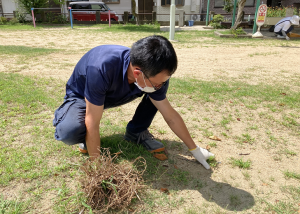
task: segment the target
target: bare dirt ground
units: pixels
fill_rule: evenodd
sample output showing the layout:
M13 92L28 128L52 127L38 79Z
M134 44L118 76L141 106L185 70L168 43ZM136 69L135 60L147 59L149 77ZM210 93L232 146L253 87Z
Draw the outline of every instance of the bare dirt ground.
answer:
M180 169L187 171L194 177L199 177L203 185L199 190L194 188L184 188L171 197L183 197L185 201L180 207L172 208L168 205L156 205L161 209L156 213L186 213L190 209L195 208L196 213L233 213L237 212L246 213L263 213L264 199L273 204L280 200L288 200L288 196L281 191L282 186L292 185L299 188L299 180L285 178L283 174L285 170L299 172L300 161L299 157L300 151L299 136L289 128L277 123L285 115L294 114L296 122L300 124L300 114L292 110L284 109L279 113L270 111L263 103L255 110L247 108L243 105L233 105L229 100L225 100L220 104L205 103L201 104L195 103L186 96L178 96L172 95L170 100L175 109L181 114L196 143L203 148L214 141L207 138L201 130L206 129L223 140L210 150L217 156L218 167L212 170L206 170L198 163L186 160L181 157L190 157L188 150L173 133L158 112L150 129L155 137L173 142L168 144L168 150L171 158L175 161L174 164L167 163L168 167L175 165ZM299 65L299 53L300 43L275 40L266 41L232 40L227 41L201 37L194 40L198 43L177 42L173 43L177 53L179 64L178 69L173 77L178 78L190 78L212 82L216 81L240 82L253 85L264 84L274 86L280 85L289 87L294 91L299 91L300 70ZM79 59L90 49L98 45L111 44L117 44L130 47L137 39L150 34L126 33L111 33L81 29L71 30L67 29L45 29L37 31L6 31L0 32L0 44L59 49L59 51L44 56L22 59L15 57L5 58L1 55L0 62L0 72L17 72L21 74L43 77L51 77L67 81ZM121 112L106 111L103 117L112 119L117 124L123 124L130 120L139 100L121 107ZM251 169L246 171L232 167L228 161L230 157L241 158L252 160ZM162 179L152 184L158 195L161 187L172 189L175 185L166 180ZM250 134L256 141L252 144L237 144L237 139L246 133ZM230 115L232 119L226 128L220 125L221 121ZM270 135L281 142L279 146L270 139ZM294 156L284 153L285 149L296 152ZM235 209L230 207L237 203ZM266 119L267 116L274 119ZM194 180L189 182L198 182Z

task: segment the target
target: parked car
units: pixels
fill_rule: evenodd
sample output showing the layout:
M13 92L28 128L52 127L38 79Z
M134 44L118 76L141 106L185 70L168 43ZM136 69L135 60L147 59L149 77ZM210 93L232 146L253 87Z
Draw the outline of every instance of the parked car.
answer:
M101 2L77 1L79 2L71 2L69 5L73 11L72 12L73 18L74 20L83 21L96 21L96 11L100 11L100 20L103 21L108 21L109 19L109 9L110 11L110 17L111 21L117 21L119 20L118 16L115 11L110 10L110 9L105 3Z

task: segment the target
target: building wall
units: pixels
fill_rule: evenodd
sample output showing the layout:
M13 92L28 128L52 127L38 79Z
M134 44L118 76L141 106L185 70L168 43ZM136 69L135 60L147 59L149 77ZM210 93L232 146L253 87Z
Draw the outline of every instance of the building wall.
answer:
M127 11L131 13L131 0L120 0L120 3L118 4L114 4L106 3L110 9L115 11L118 14L124 14L125 11ZM119 20L122 21L122 15L117 15L119 16Z
M156 13L157 11L157 21L169 21L170 19L170 6L161 6L161 0L156 0L156 6L153 8ZM195 5L191 6L191 0L185 0L185 5L183 6L176 6L176 9L183 9L185 13L186 14L199 14L200 12L200 0L193 0L194 1L193 4ZM185 19L186 21L191 19L191 15L186 15L185 14ZM177 21L178 21L179 16L177 14L175 17L176 22ZM158 15L160 14L169 14L167 15ZM199 17L200 19L200 16Z
M12 14L14 13L12 12L17 10L17 4L12 0L2 0L3 13L5 14L5 17L12 18L13 16ZM7 14L9 13L10 15Z
M287 7L287 6L291 6L295 3L300 3L300 0L285 0L283 1L282 2L282 6Z

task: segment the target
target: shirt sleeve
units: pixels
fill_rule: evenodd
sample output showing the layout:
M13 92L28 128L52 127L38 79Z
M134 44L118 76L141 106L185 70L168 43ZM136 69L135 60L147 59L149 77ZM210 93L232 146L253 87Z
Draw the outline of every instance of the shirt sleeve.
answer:
M282 29L282 30L286 32L290 27L291 25L290 21L286 21L284 24L284 25Z
M169 85L169 79L164 86L158 90L153 93L149 93L149 95L153 100L160 101L164 100L166 97L167 92Z
M99 68L92 66L88 66L87 68L86 77L86 81L85 90L84 94L86 99L91 103L98 106L104 105L104 104L106 93L109 87L109 80L105 72L101 71Z

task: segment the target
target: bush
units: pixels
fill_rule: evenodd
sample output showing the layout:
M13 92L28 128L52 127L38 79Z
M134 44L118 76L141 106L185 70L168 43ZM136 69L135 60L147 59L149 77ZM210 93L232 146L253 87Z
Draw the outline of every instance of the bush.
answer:
M268 7L267 12L267 17L285 17L286 15L286 9L289 8L289 7L277 7L278 6L274 7ZM298 14L297 8L295 7L290 7L291 8L293 9L293 14L296 15Z
M57 16L56 19L59 24L64 24L68 23L68 19L63 15L61 15L61 14Z
M25 23L26 21L26 14L19 11L16 11L16 17L20 23Z
M7 18L6 18L2 16L0 18L0 24L2 24L2 25L7 23Z
M224 28L221 24L221 23L224 19L224 16L223 16L219 14L215 15L209 25L216 29L223 28Z
M234 34L235 36L240 35L246 35L247 34L241 27L235 30L230 30L231 34Z
M233 1L234 0L226 0L224 1L223 10L227 12L227 13L231 13L232 11L234 6Z
M15 24L19 23L19 20L16 18L12 18L9 22L9 24L13 25L17 25Z
M46 15L46 22L51 23L55 21L55 14L51 12L47 12Z
M17 0L15 1L19 4L17 5L21 5L23 6L25 11L27 12L25 13L31 14L31 8L40 8L47 7L47 5L49 1L50 0L33 0L35 1L31 0Z

